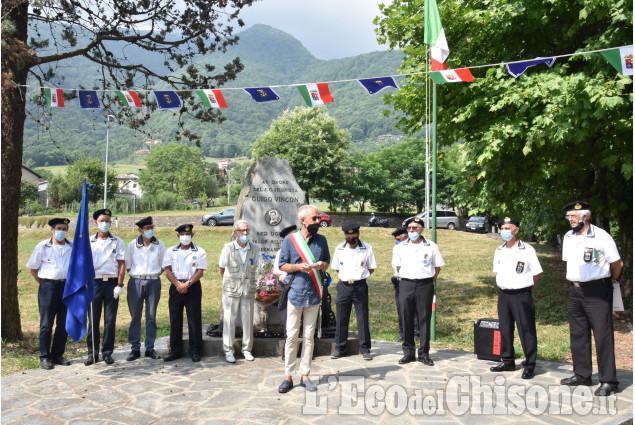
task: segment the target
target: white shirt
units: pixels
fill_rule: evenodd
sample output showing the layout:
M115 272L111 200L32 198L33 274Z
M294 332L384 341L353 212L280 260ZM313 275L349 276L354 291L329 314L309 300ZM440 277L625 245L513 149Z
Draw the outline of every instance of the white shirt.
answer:
M241 247L239 243L235 240L233 241L235 249L238 249L243 263L245 262L247 256L247 252L250 248L250 244L248 241L247 244L243 247ZM223 251L222 249L221 254L219 261L219 268L226 268L228 260L224 249Z
M424 239L419 243L413 243L409 240L404 241L399 244L393 257L392 265L396 267L400 267L399 273L400 279L422 279L434 277L435 271L435 267L440 267L445 265L437 245L431 241Z
M153 236L148 248L143 245L142 237L140 236L130 242L125 252L125 263L131 277L139 276L152 275L157 276L161 274L163 260L166 250L164 243Z
M397 249L400 244L396 244L393 248L392 259L391 263L393 267L394 271L394 276L398 278L399 278L399 274L397 270L397 268L394 264L395 262L395 258L397 251Z
M118 277L119 267L118 260L125 260L125 251L126 249L124 241L120 238L110 234L108 238L104 240L98 238L97 233L90 239L94 269L96 276L103 275L117 275Z
M534 283L533 276L543 273L534 248L520 240L517 245L513 248L507 248L505 244L498 247L494 254L493 271L497 273L496 280L497 284L501 289L510 290L516 290L532 286Z
M606 231L593 225L590 225L586 235L575 234L570 230L563 239L563 244L562 259L567 262L567 268L566 279L570 281L585 282L605 278L611 276L610 267L610 263L620 260L620 256L614 240Z
M167 250L163 260L162 269L170 266L173 274L179 280L188 280L195 274L198 269L205 270L207 269L207 260L206 253L204 249L192 243L188 249L181 249L181 244L176 245Z
M278 250L275 257L274 261L273 270L273 274L279 277L279 281L284 281L285 277L286 279L287 273L285 272L280 270L279 265L278 266L281 250Z
M369 269L376 269L377 267L373 250L371 245L360 240L355 248L350 248L345 242L337 246L333 254L331 261L331 267L339 273L339 280L344 281L367 279L370 275Z
M36 246L29 260L26 265L29 269L33 269L38 270L38 277L42 279L61 280L66 279L68 271L71 253L72 245L68 240L64 245L54 245L51 238L40 242Z

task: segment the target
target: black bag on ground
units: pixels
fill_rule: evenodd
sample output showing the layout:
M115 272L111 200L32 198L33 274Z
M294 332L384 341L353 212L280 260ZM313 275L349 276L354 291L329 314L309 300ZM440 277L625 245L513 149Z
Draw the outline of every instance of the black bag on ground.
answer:
M474 352L478 359L484 360L501 361L501 334L499 328L499 321L496 319L479 319L474 321Z

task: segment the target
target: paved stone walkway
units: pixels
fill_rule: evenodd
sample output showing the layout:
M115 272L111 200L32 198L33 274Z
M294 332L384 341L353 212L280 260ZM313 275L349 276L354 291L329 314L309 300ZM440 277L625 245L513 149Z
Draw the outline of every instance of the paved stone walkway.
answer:
M575 391L558 385L559 380L571 374L572 366L539 360L534 380L520 379L521 371L497 374L488 371L493 362L478 360L470 353L445 350L431 351L435 366L430 368L416 362L401 367L397 362L402 355L399 344L379 341L373 345L373 361L365 361L358 355L333 360L328 357L318 357L314 362L310 377L319 384L317 393L308 393L299 385L299 376L294 379L296 386L289 394L279 394L276 389L283 379L283 362L278 358L259 358L249 363L239 356L236 364L230 364L220 357L204 357L200 363L194 363L187 357L170 363L144 358L131 362L125 361L129 347L115 351L116 364L108 365L102 362L89 367L83 366L83 359L75 359L69 367L57 366L53 371L31 370L2 376L2 424L153 424L300 423L333 424L333 420L340 420L347 424L422 422L468 424L610 424L633 423L633 374L627 371L618 371L621 392L615 396L601 398L591 395L597 384L597 375L593 375L594 387L577 387ZM165 354L167 338L161 338L157 343L157 351Z

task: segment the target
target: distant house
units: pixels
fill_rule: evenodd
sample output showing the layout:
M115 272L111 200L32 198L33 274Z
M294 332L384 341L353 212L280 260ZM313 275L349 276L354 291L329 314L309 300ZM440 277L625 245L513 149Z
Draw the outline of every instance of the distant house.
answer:
M160 139L154 139L152 140L148 140L144 142L148 149L151 149L152 147L162 143L162 140Z
M38 187L38 195L39 193L38 203L46 207L50 206L49 205L49 201L46 189L48 185L48 181L45 181L43 177L37 173L22 164L22 172L21 181L25 181L30 183Z
M123 175L116 176L117 186L117 191L114 197L142 197L143 193L138 183L139 175L135 173L127 173Z
M385 135L380 135L378 136L378 140L382 141L391 140L400 140L403 138L403 134L387 134Z

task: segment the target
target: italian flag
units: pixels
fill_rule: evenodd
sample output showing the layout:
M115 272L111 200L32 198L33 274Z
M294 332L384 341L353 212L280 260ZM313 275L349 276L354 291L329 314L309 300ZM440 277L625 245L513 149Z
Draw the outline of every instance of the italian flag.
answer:
M624 75L633 75L633 45L605 51L601 52L607 61L619 72Z
M115 93L119 98L123 106L138 107L142 107L142 103L138 95L135 91L115 91Z
M425 0L425 20L424 43L429 45L431 49L431 71L447 70L447 58L449 55L449 49L442 24L436 0Z
M468 68L458 69L444 70L433 72L429 72L428 75L433 79L436 84L440 84L462 82L470 82L475 80Z
M310 84L297 86L303 98L309 107L323 104L333 102L333 98L329 90L328 84L324 83L318 83L316 84Z
M51 107L64 107L63 89L57 89L45 88L45 93L47 105Z
M214 89L206 89L204 90L196 90L196 92L200 98L204 106L208 108L226 108L228 107L222 94L220 90Z

